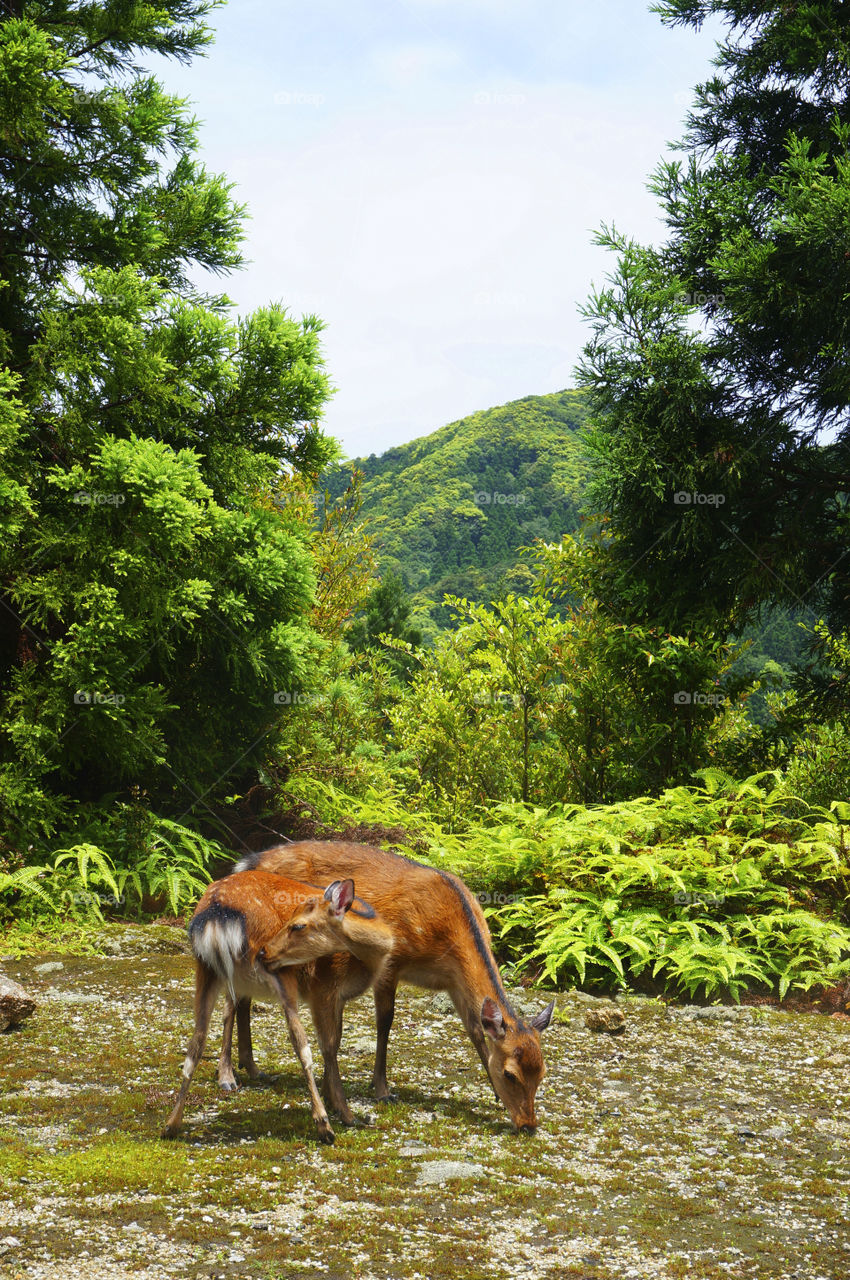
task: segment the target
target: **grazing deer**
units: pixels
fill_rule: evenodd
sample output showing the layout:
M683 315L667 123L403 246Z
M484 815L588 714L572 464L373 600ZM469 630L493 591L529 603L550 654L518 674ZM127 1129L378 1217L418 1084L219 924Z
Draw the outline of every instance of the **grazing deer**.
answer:
M197 905L188 932L196 960L195 1027L183 1066L181 1089L162 1136L173 1137L179 1128L192 1077L202 1054L215 1001L222 987L228 989L228 1019L232 1028L233 1010L238 999L267 998L270 991L281 1002L290 1038L304 1073L320 1140L331 1144L335 1137L314 1080L310 1048L298 1012L297 966L349 947L362 957L362 962L378 971L392 944L392 932L368 904L361 903L362 910L350 910L355 899L352 879L336 880L323 890L260 869L237 873L210 885ZM227 1061L219 1061L219 1079L225 1089L236 1089L228 1046ZM266 963L269 950L274 954L274 970Z
M377 1024L377 1044L373 1082L377 1099L392 1100L386 1077L388 1039L394 1016L395 994L399 981L449 993L495 1090L517 1129L532 1133L537 1125L533 1101L544 1072L539 1036L550 1024L555 1002L527 1021L518 1016L507 998L491 948L489 930L478 901L457 876L369 846L340 842L302 841L245 857L234 869L239 875L249 868L321 881L332 875L350 875L394 933L393 949L378 962L341 953L314 962L301 985L308 998L324 1062L323 1096L347 1125L355 1122L344 1092L338 1064L344 1003L362 994L373 982ZM256 1078L250 1035L250 999L240 1000L236 1012L239 1064ZM225 1027L221 1059L230 1073L232 1019ZM274 963L276 952L274 945L266 947L267 963Z

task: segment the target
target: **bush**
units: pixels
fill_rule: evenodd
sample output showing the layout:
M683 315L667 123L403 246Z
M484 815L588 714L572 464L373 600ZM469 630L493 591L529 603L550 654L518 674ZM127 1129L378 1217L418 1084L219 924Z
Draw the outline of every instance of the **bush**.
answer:
M716 769L698 773L701 784L668 789L658 798L643 797L608 806L499 804L481 812L463 837L448 833L423 815L410 815L399 796L370 793L359 800L305 778L294 781L294 793L305 796L337 827L368 822L408 829L405 851L425 847L427 860L463 875L488 914L500 955L518 970L535 971L553 987L579 982L613 988L631 983L694 997L739 996L753 986L784 995L838 982L850 973L850 804L815 810L783 792L778 771L737 782Z
M850 800L850 732L842 723L813 725L796 744L789 759L785 775L785 790L814 806L828 806L833 799Z

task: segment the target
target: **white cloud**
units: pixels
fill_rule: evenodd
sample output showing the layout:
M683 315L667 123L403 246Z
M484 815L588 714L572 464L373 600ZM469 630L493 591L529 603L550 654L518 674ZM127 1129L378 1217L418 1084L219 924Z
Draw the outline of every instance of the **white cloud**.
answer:
M381 82L397 90L408 90L417 85L427 82L433 77L456 71L461 65L462 59L459 49L447 43L381 44L374 50L372 56L373 67Z
M479 408L568 385L586 333L576 309L610 265L591 242L593 229L609 220L641 239L658 238L657 208L645 189L646 178L681 127L684 88L704 76L713 41L668 32L644 13L633 17L634 31L623 29L621 0L595 8L591 17L570 8L573 37L564 46L561 80L550 71L561 55L549 45L564 13L536 0L529 9L498 3L498 25L480 14L466 32L450 24L457 13L432 0L417 0L402 9L429 12L428 23L403 29L394 19L342 32L311 6L291 8L290 44L255 41L244 46L234 4L222 12L232 21L209 64L188 70L180 84L209 122L201 137L211 167L227 172L251 210L247 250L253 264L226 286L243 309L282 299L295 313L317 313L327 321L326 346L329 371L338 389L325 423L351 454L381 450ZM612 42L593 39L606 14L612 23ZM312 95L314 100L274 103L274 93ZM257 15L279 14L264 0L254 0ZM459 9L491 7L469 0Z

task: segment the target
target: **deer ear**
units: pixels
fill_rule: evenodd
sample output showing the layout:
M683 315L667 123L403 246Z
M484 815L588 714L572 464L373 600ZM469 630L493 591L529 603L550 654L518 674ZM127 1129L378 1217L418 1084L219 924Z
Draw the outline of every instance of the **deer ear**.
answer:
M555 1006L554 999L546 1008L529 1020L529 1025L539 1032L543 1032L547 1029L551 1022Z
M350 908L354 900L354 882L350 878L345 880L332 882L324 891L324 898L331 903L334 914L338 917L342 917Z
M481 1020L484 1031L494 1040L502 1040L506 1034L503 1016L495 1001L488 997L483 1000L481 1011Z

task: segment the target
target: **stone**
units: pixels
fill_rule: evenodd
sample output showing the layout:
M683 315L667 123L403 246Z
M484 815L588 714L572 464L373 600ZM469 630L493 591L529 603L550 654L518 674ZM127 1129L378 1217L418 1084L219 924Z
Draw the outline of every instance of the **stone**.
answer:
M17 1026L33 1013L36 1007L36 1002L23 987L4 975L0 975L0 1031Z
M363 1054L374 1055L376 1048L376 1040L370 1036L360 1036L351 1040L348 1046L349 1052L356 1054Z
M433 996L429 1003L431 1008L436 1012L442 1014L449 1014L454 1012L454 1005L449 995L445 992L440 992Z
M63 971L65 966L61 961L51 961L35 966L33 972L38 975L43 976L51 973Z
M625 1018L621 1009L614 1005L603 1006L587 1008L584 1012L584 1022L586 1027L593 1032L612 1034L618 1034L625 1031Z
M480 1177L485 1173L484 1167L478 1163L444 1160L428 1161L418 1168L417 1181L418 1185L441 1185L448 1181L465 1178Z
M685 1017L702 1021L713 1021L737 1023L745 1022L750 1023L754 1021L754 1014L751 1009L738 1006L683 1006L680 1012Z

